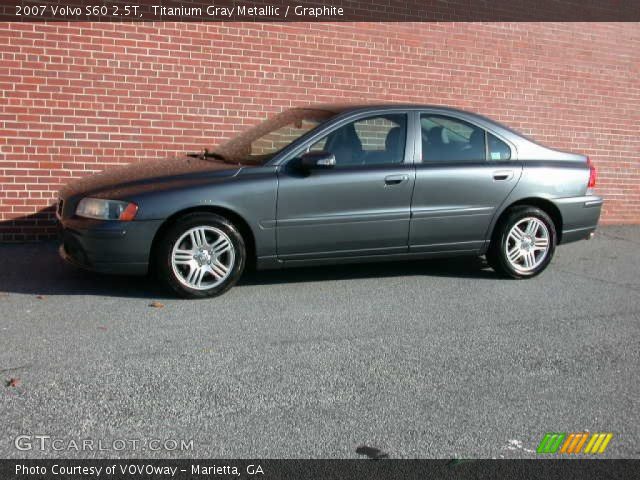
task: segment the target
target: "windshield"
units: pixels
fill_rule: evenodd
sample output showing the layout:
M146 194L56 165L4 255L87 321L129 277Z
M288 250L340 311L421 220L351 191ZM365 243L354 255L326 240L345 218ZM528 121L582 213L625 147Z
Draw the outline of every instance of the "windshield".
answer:
M281 113L253 127L234 138L206 152L208 156L221 158L226 161L241 163L263 164L284 148L303 135L334 116L334 112L310 109L292 109Z

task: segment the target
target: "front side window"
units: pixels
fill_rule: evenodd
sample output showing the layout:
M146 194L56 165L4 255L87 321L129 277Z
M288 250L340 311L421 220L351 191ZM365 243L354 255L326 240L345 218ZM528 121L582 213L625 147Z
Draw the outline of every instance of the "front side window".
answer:
M424 162L463 161L473 162L486 160L485 130L462 120L440 115L421 114L420 118L422 141L422 154Z
M367 166L371 165L398 164L404 161L407 125L407 116L403 114L390 114L370 117L347 124L333 131L310 147L310 151L325 151L333 154L336 159L336 167L356 166L361 165Z

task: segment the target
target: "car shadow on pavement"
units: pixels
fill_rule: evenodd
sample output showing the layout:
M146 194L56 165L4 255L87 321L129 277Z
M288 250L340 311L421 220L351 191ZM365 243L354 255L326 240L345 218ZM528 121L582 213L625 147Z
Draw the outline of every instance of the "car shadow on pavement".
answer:
M326 266L300 267L277 270L255 271L247 272L237 285L262 285L313 282L328 280L351 280L369 278L381 278L424 275L429 276L486 279L495 279L496 275L483 258L475 257L452 257L454 258L406 261L348 264Z
M0 292L39 295L91 295L129 298L172 299L177 297L152 277L104 275L79 270L64 263L58 256L55 241L41 243L7 244L0 245ZM382 278L419 275L495 279L495 274L487 266L483 259L472 257L461 257L448 259L374 263L295 268L291 269L245 272L237 287L312 282L328 280L352 280L370 278Z
M39 295L90 295L114 297L155 298L173 298L170 292L166 290L157 282L147 277L102 275L77 269L65 263L58 255L56 241L38 243L0 244L0 292Z

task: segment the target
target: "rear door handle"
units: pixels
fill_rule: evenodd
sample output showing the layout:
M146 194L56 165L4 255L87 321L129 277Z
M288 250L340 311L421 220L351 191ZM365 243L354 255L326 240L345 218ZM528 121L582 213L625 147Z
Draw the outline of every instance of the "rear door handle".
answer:
M402 183L408 180L410 176L406 175L390 175L386 177L385 178L385 185L397 185Z
M507 181L513 178L514 173L513 170L501 170L499 171L494 171L493 174L493 179L496 181Z

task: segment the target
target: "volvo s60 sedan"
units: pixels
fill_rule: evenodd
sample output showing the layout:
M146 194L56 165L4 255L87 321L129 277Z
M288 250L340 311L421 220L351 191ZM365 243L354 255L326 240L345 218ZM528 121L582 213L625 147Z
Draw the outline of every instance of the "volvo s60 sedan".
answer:
M531 278L548 267L557 245L591 237L596 228L603 201L593 193L597 174L587 156L551 150L481 115L439 106L396 105L322 106L292 109L270 118L220 146L173 160L133 164L74 182L61 192L57 210L62 241L61 257L80 267L101 272L140 274L154 272L182 297L209 297L221 294L236 283L249 262L259 269L309 265L483 254L496 272L511 278Z

